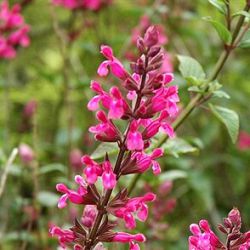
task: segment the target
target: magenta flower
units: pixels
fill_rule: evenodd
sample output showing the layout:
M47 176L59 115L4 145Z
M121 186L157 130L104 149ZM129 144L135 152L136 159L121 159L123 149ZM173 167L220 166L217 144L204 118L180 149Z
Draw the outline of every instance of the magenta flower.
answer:
M79 186L78 190L76 191L72 190L67 188L67 186L61 183L57 184L56 187L57 191L64 193L61 197L58 202L58 206L59 208L63 208L67 206L67 203L66 203L68 199L73 203L78 204L83 204L84 202L84 197L87 193L87 185L85 181L81 176L77 175L76 177L75 175L75 181Z
M66 230L62 229L59 227L53 225L50 229L50 233L52 236L56 236L58 239L59 243L62 248L66 250L66 244L69 243L73 242L75 238L74 233L70 230Z
M137 234L133 235L128 233L122 232L117 232L113 238L112 240L115 242L127 243L128 242L134 241L141 242L145 242L146 240L145 236L142 234Z
M15 58L16 54L16 50L18 46L27 47L30 42L28 35L29 30L29 26L25 23L23 18L21 14L21 8L19 4L15 4L10 10L9 6L8 1L4 0L0 5L0 57L7 59Z
M103 170L102 179L103 185L105 189L113 189L116 185L117 180L116 179L116 174L114 174L112 166L110 162L109 161L105 161L102 165Z
M89 130L90 132L95 134L95 137L97 140L109 142L116 142L120 140L119 132L113 123L107 118L106 114L102 111L98 111L96 115L97 119L101 122L98 125L90 127Z
M86 155L81 158L83 164L87 166L84 169L84 173L86 177L87 182L90 184L94 184L97 180L98 176L101 176L103 172L103 171L100 165L98 164L88 156Z
M97 93L98 95L94 96L89 102L88 105L88 109L92 111L96 111L99 107L99 103L101 102L103 106L107 109L108 109L108 119L119 119L126 113L124 112L129 112L129 107L125 100L124 100L120 91L117 87L112 87L109 94L103 90L98 82L93 81L92 83L91 81L91 89Z
M136 213L137 216L140 221L144 221L147 219L148 213L148 207L145 202L151 202L155 200L155 195L152 193L148 193L141 197L137 197L129 199L125 206L115 211L114 210L114 215L119 218L121 218L125 221L125 225L128 229L132 229L135 228L136 224L135 219L132 213Z
M101 63L97 71L97 73L101 76L107 76L109 72L109 68L113 74L120 79L124 80L127 78L128 74L120 61L113 55L113 51L112 48L106 45L102 45L101 48L101 52L107 59L107 60Z
M144 142L142 136L142 135L138 130L138 122L134 121L131 124L128 134L126 144L128 149L131 150L143 150L144 148Z
M246 250L250 243L250 231L245 233L240 233L241 225L241 217L238 209L234 208L229 212L228 217L224 219L223 224L219 224L218 229L224 234L226 234L227 238L226 243L222 242L211 229L208 222L205 220L201 220L198 225L193 223L189 228L193 235L189 237L189 250L220 250L233 249Z

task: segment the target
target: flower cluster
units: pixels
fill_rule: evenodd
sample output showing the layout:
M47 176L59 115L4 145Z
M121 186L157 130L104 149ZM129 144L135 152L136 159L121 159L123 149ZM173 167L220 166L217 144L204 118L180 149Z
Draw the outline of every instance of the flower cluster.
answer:
M52 3L56 5L63 6L64 8L71 9L86 9L94 11L98 11L99 10L106 5L110 4L111 2L111 0L52 0Z
M134 229L136 225L136 219L143 222L148 218L148 204L156 199L155 193L149 192L139 197L129 197L126 187L122 189L114 196L112 194L120 177L125 175L143 173L151 168L155 175L160 173L161 169L157 159L163 155L163 150L159 148L152 148L152 139L160 130L172 138L175 134L169 122L169 118L175 116L178 111L177 103L179 99L177 86L168 86L173 79L173 75L168 72L163 72L161 69L164 58L164 51L159 44L159 30L153 26L147 29L144 37L138 37L136 46L139 52L138 59L131 63L131 74L115 56L111 47L105 45L101 45L101 53L107 59L99 65L97 72L99 76L104 77L111 73L121 82L120 86L114 86L107 92L98 81L91 81L91 89L96 95L88 102L88 109L96 112L97 124L88 128L97 141L109 143L117 143L119 153L114 164L107 153L102 162L97 161L86 154L80 159L84 166L83 175L74 176L78 189L72 189L61 183L56 186L57 190L62 193L58 204L58 208L64 208L68 201L78 205L86 205L80 222L76 219L73 227L66 230L61 229L55 226L51 227L51 234L57 236L62 247L71 246L78 250L82 249L86 250L95 249L100 243L111 242L129 243L130 250L140 250L138 243L146 240L144 235L140 233L134 235L124 232L114 232L117 220L123 220L127 229ZM96 183L102 183L102 190L98 190ZM120 126L122 122L126 124L126 129L122 130ZM116 221L110 220L109 215L113 215Z
M218 228L222 233L226 235L227 239L224 244L219 238L212 230L209 225L209 223L205 220L200 220L199 225L195 224L190 225L190 230L193 235L189 237L189 250L225 250L229 249L246 250L250 249L250 231L243 233L240 230L242 225L240 212L235 208L229 212L228 217L224 219L223 224L219 224Z
M28 35L29 30L29 26L25 23L23 18L20 12L21 8L19 4L15 4L10 10L8 2L9 1L5 0L0 4L0 58L4 58L9 59L16 57L16 50L18 46L27 47L30 42Z
M146 30L152 25L152 21L148 15L143 15L140 19L139 24L134 28L133 28L131 36L130 47L133 47L137 42L138 37L145 33ZM164 57L161 68L162 72L171 72L173 71L173 67L171 57L167 52L168 51L164 50ZM160 24L158 24L154 26L156 26L159 33L158 45L163 46L167 45L168 41L168 38L166 34L164 26ZM126 57L132 60L136 59L136 53L130 50L126 52Z

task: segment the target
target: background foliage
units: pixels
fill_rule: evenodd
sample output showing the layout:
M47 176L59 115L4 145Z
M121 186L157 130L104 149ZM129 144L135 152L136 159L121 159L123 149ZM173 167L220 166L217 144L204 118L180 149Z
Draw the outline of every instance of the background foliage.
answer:
M188 82L181 76L176 55L191 56L199 61L207 73L211 72L223 48L221 41L212 26L201 17L212 16L213 20L223 21L223 16L207 1L201 0L137 1L114 0L112 5L97 12L84 11L74 12L57 7L52 9L46 0L36 0L25 6L23 12L26 21L31 27L31 44L29 48L19 50L16 58L10 61L0 60L0 100L1 104L0 121L0 150L1 172L12 149L22 143L28 143L33 149L36 156L35 166L27 166L18 158L11 167L3 195L0 199L0 249L56 249L56 242L48 237L48 226L52 221L67 224L71 220L64 211L58 211L56 206L58 196L55 191L55 185L59 180L69 184L73 170L69 163L69 152L76 147L84 153L91 153L97 145L87 131L90 124L94 123L94 118L85 105L91 96L89 85L91 79L96 79L96 70L102 59L98 49L101 44L108 44L113 47L117 55L125 61L125 53L130 47L131 30L137 25L141 16L147 14L155 23L164 25L169 39L167 49L172 56L175 69L175 84L179 85L179 92L183 108L193 94L188 91ZM163 232L160 240L155 238L152 230L142 224L138 227L150 238L145 249L187 249L188 225L202 218L208 218L215 227L220 220L233 206L237 206L242 213L245 229L250 228L250 176L249 172L250 150L240 150L236 144L232 144L224 126L216 118L206 106L202 104L185 122L176 133L180 139L165 145L168 154L161 162L164 173L158 178L149 173L140 179L134 192L140 193L146 182L158 189L159 183L165 180L174 180L174 188L169 196L177 198L176 210L163 217L170 227ZM249 48L235 50L218 79L224 90L231 98L212 98L212 104L234 109L240 116L240 130L250 131L250 112L249 105L250 93ZM31 100L37 101L37 110L31 120L27 121L23 116L23 107ZM245 0L232 1L234 13L241 10ZM68 43L63 43L60 34L61 30L72 38ZM113 84L114 78L104 79L107 85ZM75 40L75 31L81 31ZM128 176L126 182L131 182Z

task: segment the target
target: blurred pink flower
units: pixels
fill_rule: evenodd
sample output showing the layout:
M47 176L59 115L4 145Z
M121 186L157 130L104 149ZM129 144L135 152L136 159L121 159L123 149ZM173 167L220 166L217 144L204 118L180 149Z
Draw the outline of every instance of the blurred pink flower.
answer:
M23 143L21 145L20 143L19 149L19 153L20 157L23 162L23 163L28 164L32 162L34 160L35 156L33 149L28 145Z
M86 9L94 11L98 11L99 10L103 7L107 5L111 4L112 0L52 0L52 2L54 5L58 5L68 9Z
M239 135L238 144L237 143L238 149L243 150L245 150L250 149L250 134L244 131L240 131Z
M15 4L10 10L8 2L9 1L5 0L0 3L0 58L10 59L16 57L16 50L18 46L27 47L31 41L27 35L30 29L28 25L25 23L23 18L21 14L21 7L19 4Z
M37 102L34 100L30 100L32 101L27 102L24 107L23 112L23 116L27 118L31 118L33 116L37 109Z
M81 160L82 154L81 150L80 150L76 148L76 149L71 150L69 157L70 165L70 166L76 170L81 168L82 167L82 163Z

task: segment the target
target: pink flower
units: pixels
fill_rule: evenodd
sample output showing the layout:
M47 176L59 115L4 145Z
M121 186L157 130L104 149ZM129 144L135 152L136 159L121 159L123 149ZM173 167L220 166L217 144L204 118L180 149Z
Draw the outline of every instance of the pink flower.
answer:
M32 101L27 102L23 110L23 116L29 118L33 116L36 111L37 107L37 102L34 100L30 100Z
M71 9L87 9L93 11L97 11L103 6L107 5L111 3L111 0L52 0L52 2L54 5L63 6L64 8Z
M84 169L84 174L86 175L86 179L89 184L94 184L97 180L98 176L101 176L103 172L103 171L100 165L98 164L87 155L84 155L81 160L84 165L86 165L86 167Z
M133 150L143 150L144 148L144 142L142 136L142 134L137 130L138 128L138 123L135 121L134 120L131 124L128 134L126 144L128 149L132 151Z
M119 132L113 123L107 118L106 114L102 111L98 111L96 115L97 119L101 122L98 125L90 127L89 130L90 132L95 134L96 141L97 140L109 142L115 142L121 139L120 138Z
M240 131L239 136L238 143L237 145L240 150L245 150L250 149L250 134L244 131Z
M151 155L148 155L142 152L138 152L133 155L132 154L132 159L136 159L136 163L135 163L139 173L142 173L146 171L151 165L152 167L153 173L156 175L160 173L161 171L161 169L159 163L154 159L160 158L163 154L163 150L160 148L156 148L158 149L154 149Z
M145 236L142 234L137 234L133 235L128 233L122 232L117 232L113 238L113 242L118 242L125 243L134 241L141 242L145 242L146 240Z
M88 109L92 111L96 111L99 107L99 103L101 102L103 106L107 109L108 109L108 118L111 119L120 119L125 113L125 112L129 110L129 108L125 100L124 100L120 91L117 87L112 87L109 94L103 90L98 82L92 81L91 84L91 89L97 93L98 95L95 96L89 101L88 105Z
M102 165L103 170L102 179L103 185L105 189L113 189L116 185L117 179L116 181L116 176L113 172L112 166L110 162L109 161L105 161Z
M152 193L148 193L141 197L137 197L129 199L127 203L124 207L119 209L114 212L114 215L119 218L122 218L125 222L125 226L130 229L131 229L135 228L136 224L135 219L132 213L136 213L138 218L140 221L144 221L147 219L148 213L148 207L145 202L150 202L154 201L156 196Z
M62 248L66 250L66 244L69 243L73 242L75 238L74 233L70 230L66 230L62 229L59 227L53 225L52 227L51 225L50 232L51 236L56 236L58 239L59 243Z
M199 223L199 225L195 224L191 224L190 226L190 230L193 235L189 237L189 250L215 250L223 246L223 245L213 231L211 230L209 225L207 221L205 220L201 220ZM201 230L202 228L202 232Z
M108 60L105 61L101 63L98 69L97 73L101 76L106 76L109 72L109 68L114 75L120 79L124 80L128 77L128 73L127 72L120 61L115 57L114 57L112 48L106 45L102 45L101 48L101 52Z
M75 177L75 181L79 186L78 190L76 191L69 189L64 184L60 183L56 185L56 188L58 192L64 193L59 200L58 204L58 208L63 208L67 206L67 203L66 203L68 199L73 203L78 204L83 204L84 200L84 195L88 194L87 193L87 185L85 181L80 175L76 175Z
M91 228L94 223L96 217L98 212L96 208L96 206L92 205L86 205L84 209L83 214L81 220L81 221L84 226L88 228Z
M82 164L81 160L82 154L81 150L80 150L76 148L77 149L74 149L70 152L69 159L71 167L72 167L77 170L78 168L79 170L82 166Z
M29 45L30 41L28 35L27 35L29 31L29 26L25 24L24 20L21 14L20 15L21 8L19 4L16 4L10 9L7 1L4 0L0 5L0 41L0 57L8 59L14 58L16 55L16 48L19 46L26 47Z
M19 154L21 158L21 159L25 164L29 164L30 163L34 160L35 156L35 155L32 149L29 145L22 143L21 145L20 143L19 150Z

